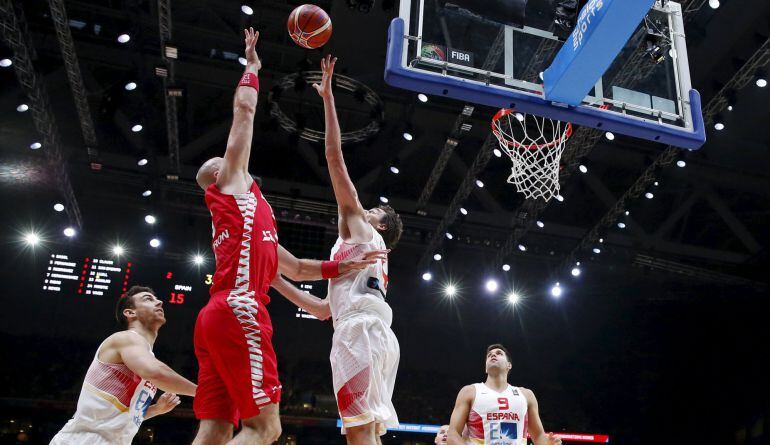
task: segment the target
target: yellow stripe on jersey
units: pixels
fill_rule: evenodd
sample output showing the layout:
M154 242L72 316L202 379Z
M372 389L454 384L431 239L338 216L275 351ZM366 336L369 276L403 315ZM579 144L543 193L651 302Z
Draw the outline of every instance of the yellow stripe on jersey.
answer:
M115 397L110 394L100 390L97 388L87 383L84 383L83 387L95 395L109 402L115 406L119 411L124 412L128 412L129 408L124 405Z

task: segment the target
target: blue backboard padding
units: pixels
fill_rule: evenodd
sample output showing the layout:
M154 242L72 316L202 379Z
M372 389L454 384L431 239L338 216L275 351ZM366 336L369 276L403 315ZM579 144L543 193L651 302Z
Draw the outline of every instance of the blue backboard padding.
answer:
M694 150L699 148L705 143L706 138L699 93L693 89L689 93L693 124L693 129L689 130L669 125L663 125L587 106L556 106L538 96L526 94L513 90L489 86L482 83L425 71L419 71L402 66L402 57L405 39L403 18L394 18L390 25L384 79L389 85L417 92L438 96L450 97L458 100L500 108L514 108L520 111L594 128Z
M440 427L439 425L417 424L400 423L399 425L395 427L387 428L388 431L395 432L399 432L422 433L435 435L439 431ZM337 419L337 427L341 428L343 424L341 419Z
M575 29L558 53L551 65L544 71L544 89L546 100L578 106L610 66L652 6L655 0L590 0L579 14Z

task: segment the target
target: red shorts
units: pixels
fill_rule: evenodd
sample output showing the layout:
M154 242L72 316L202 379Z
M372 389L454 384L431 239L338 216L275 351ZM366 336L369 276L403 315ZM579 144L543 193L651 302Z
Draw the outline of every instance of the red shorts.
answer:
M199 365L198 386L193 405L196 419L219 419L231 421L237 428L239 419L246 419L258 415L263 406L280 401L281 385L278 378L277 363L271 340L273 330L269 315L264 304L257 299L245 297L228 298L228 293L221 293L212 297L200 312L195 326L194 339L195 352Z

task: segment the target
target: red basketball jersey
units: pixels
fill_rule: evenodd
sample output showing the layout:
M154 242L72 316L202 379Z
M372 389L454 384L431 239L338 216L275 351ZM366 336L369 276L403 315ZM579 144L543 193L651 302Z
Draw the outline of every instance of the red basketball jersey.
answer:
M221 193L214 183L205 191L205 200L212 217L212 246L216 260L216 269L210 291L212 297L222 292L243 294L247 293L259 298L266 304L269 302L268 292L271 282L276 275L278 263L277 254L278 239L275 220L272 209L263 196L257 184L253 181L248 193L229 195Z

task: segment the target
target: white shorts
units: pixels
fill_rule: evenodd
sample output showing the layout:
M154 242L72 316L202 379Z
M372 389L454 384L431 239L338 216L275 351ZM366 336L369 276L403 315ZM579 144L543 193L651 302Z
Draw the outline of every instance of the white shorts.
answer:
M392 402L392 398L400 355L399 345L394 333L382 319L374 315L362 313L349 316L336 324L330 357L335 394L342 423L342 434L348 428L376 422L377 434L384 435L387 428L398 426L398 419Z
M119 439L110 439L100 434L92 432L65 432L61 431L55 436L54 436L49 445L106 445L121 444L125 443L130 444L130 440L127 442L120 441Z

